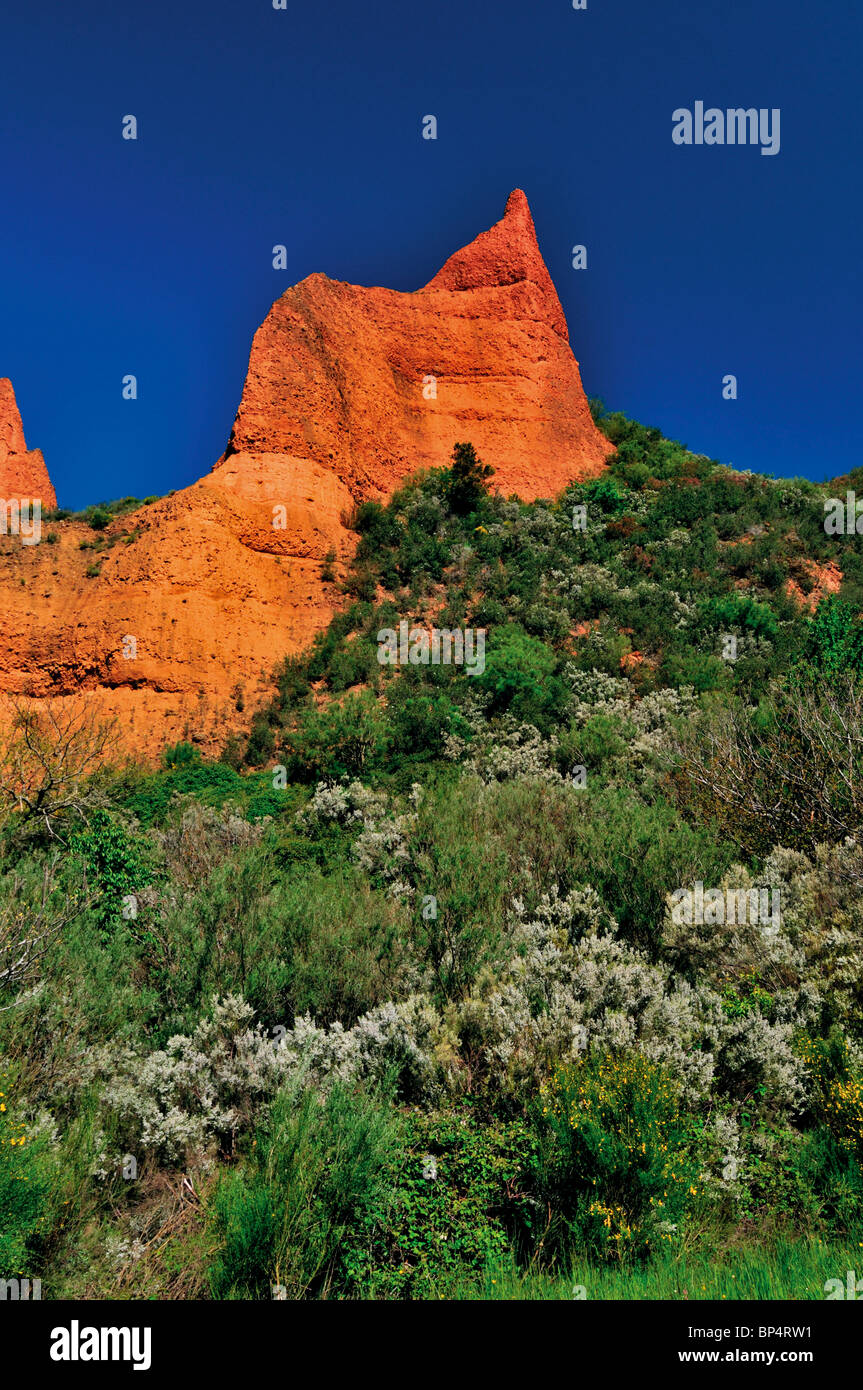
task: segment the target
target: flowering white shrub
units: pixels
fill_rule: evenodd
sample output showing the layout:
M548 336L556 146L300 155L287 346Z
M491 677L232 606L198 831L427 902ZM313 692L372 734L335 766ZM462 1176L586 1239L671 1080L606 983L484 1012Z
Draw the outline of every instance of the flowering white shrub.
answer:
M434 1050L441 1031L439 1017L429 1002L418 995L397 1004L389 1002L366 1014L349 1030L336 1023L329 1028L319 1028L309 1016L300 1017L279 1042L278 1065L282 1075L302 1073L312 1085L325 1086L329 1079L389 1081L396 1082L403 1095L414 1100L431 1098L440 1088Z
M493 733L486 732L468 742L455 736L448 736L445 746L445 756L462 762L465 769L487 784L512 779L528 779L560 784L565 781L554 764L557 739L544 739L533 725L521 723L509 715L504 715L495 727Z
M191 1036L172 1037L165 1048L144 1056L127 1049L118 1059L104 1058L106 1065L114 1060L114 1070L105 1089L105 1100L125 1128L128 1145L137 1142L170 1161L179 1160L187 1150L203 1151L217 1143L230 1149L239 1130L250 1121L257 1107L274 1093L282 1073L272 1040L251 1023L255 1013L244 999L234 995L214 1002L212 1017L201 1020Z
M371 877L377 876L388 882L393 897L411 896L413 889L404 877L410 869L411 858L407 840L423 790L415 783L409 796L415 811L398 813L392 810L390 800L386 794L372 792L356 779L346 784L319 783L309 803L297 816L302 824L331 820L359 830L351 852L359 867Z
M434 1010L420 997L383 1005L364 1016L349 1030L336 1023L330 1029L319 1028L310 1017L298 1018L293 1029L271 1036L253 1022L254 1010L237 995L214 1001L212 1017L201 1021L190 1036L172 1037L165 1048L143 1055L127 1049L118 1057L102 1056L101 1065L112 1066L103 1099L119 1120L123 1143L132 1148L137 1145L172 1163L191 1153L200 1155L218 1146L231 1151L239 1132L248 1127L286 1079L298 1076L311 1085L324 1088L331 1079L390 1081L409 1099L432 1099L439 1088L439 1068L432 1049L442 1028ZM106 1173L111 1163L103 1157L103 1168Z
M747 1098L762 1089L770 1108L795 1110L801 1105L805 1094L805 1065L792 1049L793 1026L787 1023L771 1023L755 1009L744 1017L731 1023L721 1057L721 1068L727 1080L741 1098Z
M842 845L818 846L814 862L804 854L778 847L771 852L758 876L737 864L715 885L721 889L777 891L781 905L778 930L764 931L758 922L702 924L674 923L670 900L662 935L663 943L675 967L718 984L757 982L772 1002L772 1016L778 1021L801 1027L814 1026L829 995L832 1012L852 1038L860 1039L860 1022L863 994L863 848L851 839Z

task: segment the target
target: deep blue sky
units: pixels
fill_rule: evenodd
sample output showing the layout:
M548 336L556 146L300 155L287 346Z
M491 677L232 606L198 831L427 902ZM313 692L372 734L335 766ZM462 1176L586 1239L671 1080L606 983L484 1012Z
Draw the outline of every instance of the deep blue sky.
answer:
M582 13L567 0L376 0L370 4L290 0L284 12L267 0L41 1L4 12L0 96L0 373L13 379L30 447L42 447L63 506L179 488L208 470L224 447L240 395L252 336L275 296L310 272L409 291L428 281L449 253L501 216L510 189L523 186L531 202L542 249L561 296L587 392L736 467L824 479L861 462L856 431L860 334L861 122L859 108L863 25L859 0L746 0L694 5L691 0L590 0ZM782 152L771 158L750 147L682 148L671 143L672 111L701 99L711 106L781 107ZM121 119L132 112L140 123L137 143L121 140ZM139 377L138 402L120 399L124 373ZM588 245L588 271L571 269L572 244ZM438 141L420 139L421 116L438 116ZM724 373L739 377L739 400L720 398ZM288 271L271 269L273 244L288 247Z

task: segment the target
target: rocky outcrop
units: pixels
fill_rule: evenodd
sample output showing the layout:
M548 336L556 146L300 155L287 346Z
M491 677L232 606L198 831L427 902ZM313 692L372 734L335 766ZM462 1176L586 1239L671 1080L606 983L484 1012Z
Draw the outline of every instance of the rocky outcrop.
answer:
M454 442L467 439L495 470L494 487L527 499L557 494L569 481L598 474L611 448L590 415L561 305L540 252L526 196L519 189L510 194L503 219L452 256L425 287L412 293L349 285L316 273L288 290L274 305L254 338L246 383L226 453L268 451L311 459L332 470L356 497L385 496L417 469L448 466Z
M43 511L56 508L56 497L41 450L27 450L22 423L11 380L0 377L0 497L6 501L27 499L30 503L39 500Z
M0 692L46 699L94 699L101 714L118 720L118 738L126 750L150 757L170 742L186 738L213 752L222 747L230 732L248 725L249 712L269 693L269 674L285 654L303 649L331 618L340 600L336 585L322 581L322 560L332 550L343 568L356 540L340 521L353 502L332 474L303 465L301 489L290 457L236 455L224 468L184 490L120 518L98 535L82 521L54 522L38 546L23 546L15 536L0 537Z

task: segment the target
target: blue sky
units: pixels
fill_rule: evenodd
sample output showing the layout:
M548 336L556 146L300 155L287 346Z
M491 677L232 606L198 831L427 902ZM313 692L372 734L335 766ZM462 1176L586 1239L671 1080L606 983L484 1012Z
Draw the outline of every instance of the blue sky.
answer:
M434 5L288 2L281 12L268 0L149 0L138 4L44 2L4 14L0 131L0 372L15 383L29 445L43 448L62 505L179 489L209 469L222 450L241 394L251 337L276 296L310 272L409 291L426 282L451 252L501 216L509 190L522 186L530 199L542 249L560 294L587 392L738 468L825 479L861 462L849 415L858 388L860 329L861 124L858 107L863 28L859 3L767 0L693 7L691 0L590 0L584 12L565 0L437 0ZM680 147L671 142L672 111L701 101L717 107L781 108L781 150L774 158L753 147ZM123 401L120 383L127 372L139 378L139 400ZM137 142L121 139L122 116L132 113L140 122ZM572 270L571 246L588 246L588 270ZM438 140L421 139L421 117L437 115ZM738 400L722 400L722 377L738 376ZM271 247L286 244L288 270L273 270Z

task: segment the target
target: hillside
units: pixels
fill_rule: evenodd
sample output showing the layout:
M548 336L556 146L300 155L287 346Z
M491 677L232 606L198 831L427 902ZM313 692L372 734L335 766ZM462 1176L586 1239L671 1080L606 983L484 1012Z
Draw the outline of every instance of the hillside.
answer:
M600 476L567 483L548 501L502 496L465 436L449 464L403 480L386 502L367 498L350 517L359 542L350 564L314 561L339 610L304 648L272 652L258 710L241 709L217 759L184 740L164 749L158 769L125 761L94 702L88 719L49 729L45 704L25 704L0 758L0 1043L6 1060L0 1153L0 1269L42 1276L48 1296L96 1298L823 1298L826 1279L853 1267L863 1237L861 715L863 573L854 537L826 533L824 500L856 485L856 474L825 487L734 472L593 403L613 459Z

